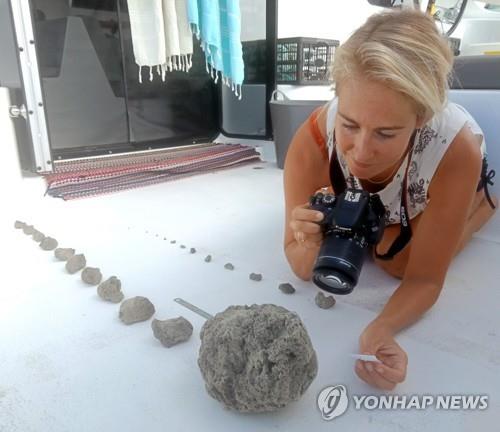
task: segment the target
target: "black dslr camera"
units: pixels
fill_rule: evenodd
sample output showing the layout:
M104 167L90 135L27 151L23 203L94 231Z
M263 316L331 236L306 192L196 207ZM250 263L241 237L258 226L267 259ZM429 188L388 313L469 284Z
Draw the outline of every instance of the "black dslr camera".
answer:
M318 256L313 269L313 282L322 289L335 294L350 294L357 283L364 260L366 250L368 245L375 245L381 240L385 225L385 208L378 194L371 194L361 189L349 188L337 197L331 194L316 193L310 200L310 208L317 211L321 211L324 215L321 225L324 237Z

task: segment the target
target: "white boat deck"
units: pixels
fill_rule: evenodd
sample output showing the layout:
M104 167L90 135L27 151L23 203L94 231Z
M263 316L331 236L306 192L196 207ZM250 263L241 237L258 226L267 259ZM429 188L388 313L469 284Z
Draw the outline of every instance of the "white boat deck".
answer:
M2 212L1 236L3 240L2 285L0 292L0 431L63 431L240 431L303 430L386 431L495 430L500 419L500 214L481 230L451 265L440 300L422 320L397 337L409 356L408 378L390 394L407 395L489 394L489 409L482 411L446 410L356 410L352 404L344 415L329 422L322 419L316 403L317 394L327 385L344 384L350 395L384 394L357 379L349 353L357 351L357 339L364 326L374 318L398 283L367 261L359 283L352 294L338 297L334 309L321 310L313 303L317 288L292 276L282 250L283 211L282 173L272 161L101 197L67 202L42 196L43 185L40 178L25 179L19 189L6 195ZM178 296L213 314L233 304L274 303L297 312L305 323L318 356L319 374L301 400L276 413L246 416L226 410L207 394L197 363L200 330L204 319L172 301ZM195 332L189 341L166 350L153 336L149 321L125 327L118 319L119 306L99 300L95 287L86 286L77 275L69 275L51 253L42 251L30 237L12 227L17 218L56 238L61 247L72 247L85 254L89 266L101 267L104 277L119 276L125 296L146 295L156 306L156 318L165 319L183 315L192 322ZM298 290L291 296L277 290L281 282L291 282ZM251 271L264 274L261 283L248 280ZM223 269L226 262L233 262L235 271ZM204 263L205 255L212 254L213 262ZM197 248L197 254L189 254L189 247Z

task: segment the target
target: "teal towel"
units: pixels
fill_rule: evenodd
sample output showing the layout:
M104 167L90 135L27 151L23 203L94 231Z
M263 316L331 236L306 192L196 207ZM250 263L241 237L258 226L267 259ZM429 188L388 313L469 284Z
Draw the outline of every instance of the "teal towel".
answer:
M244 69L241 39L241 16L239 0L188 0L188 20L194 33L200 41L206 57L207 69L210 65L212 75L217 82L219 71L225 84L231 86L237 96L241 97L241 87L244 77Z

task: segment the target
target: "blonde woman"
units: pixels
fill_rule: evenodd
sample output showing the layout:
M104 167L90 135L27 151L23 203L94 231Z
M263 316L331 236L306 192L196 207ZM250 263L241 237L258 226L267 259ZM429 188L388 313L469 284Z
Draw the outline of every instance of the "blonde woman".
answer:
M369 192L378 193L386 209L386 226L382 240L374 249L374 261L388 273L401 279L401 283L377 317L363 331L359 340L360 352L377 356L381 364L357 360L355 368L357 375L369 384L384 389L392 389L406 378L407 355L394 338L400 330L418 320L438 299L451 260L492 215L497 204L497 198L484 195L493 174L487 172L485 145L481 129L466 110L446 99L453 56L447 43L438 32L432 19L419 11L404 10L384 12L371 17L336 52L332 73L336 94L333 100L318 110L299 128L288 150L284 172L286 210L285 253L292 269L298 277L308 281L323 238L319 224L323 214L308 208L308 198L321 188L334 184L337 179L330 177L330 166L335 162L339 168L334 176L342 176L347 184L354 182ZM381 259L401 233L400 205L403 191L413 236L405 247L388 260Z

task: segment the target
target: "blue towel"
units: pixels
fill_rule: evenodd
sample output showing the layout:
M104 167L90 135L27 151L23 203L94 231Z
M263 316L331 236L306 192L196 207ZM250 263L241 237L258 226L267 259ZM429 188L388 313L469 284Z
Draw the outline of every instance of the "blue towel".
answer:
M225 84L232 87L236 94L241 100L241 87L244 77L244 69L241 40L241 14L238 0L188 0L188 20L194 33L200 41L206 57L206 64L212 68L211 75L218 81L217 71L221 74Z

